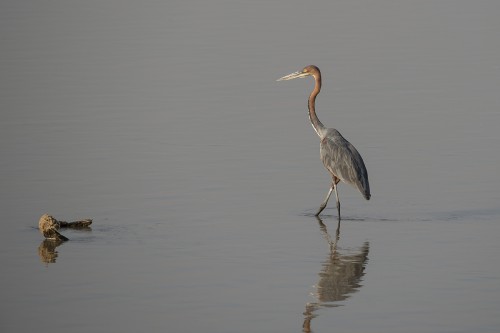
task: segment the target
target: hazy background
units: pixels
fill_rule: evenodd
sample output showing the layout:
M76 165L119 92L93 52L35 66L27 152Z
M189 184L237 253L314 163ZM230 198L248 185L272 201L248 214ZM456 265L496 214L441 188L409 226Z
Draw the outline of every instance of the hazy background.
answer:
M500 138L500 2L483 0L361 1L6 1L0 3L0 205L3 221L0 328L4 332L38 331L95 332L123 331L212 332L455 332L497 332L500 326L499 192ZM344 218L338 239L335 243L336 211L333 199L323 219L328 235L313 216L328 190L330 177L319 159L319 141L307 118L307 97L313 85L312 78L278 83L276 79L313 63L321 68L324 88L317 101L318 115L325 125L337 128L361 152L369 172L372 197L367 203L356 190L341 184L339 188ZM48 250L35 226L43 212L62 220L94 218L92 231L62 231L72 241ZM52 253L52 263L44 263L46 251Z

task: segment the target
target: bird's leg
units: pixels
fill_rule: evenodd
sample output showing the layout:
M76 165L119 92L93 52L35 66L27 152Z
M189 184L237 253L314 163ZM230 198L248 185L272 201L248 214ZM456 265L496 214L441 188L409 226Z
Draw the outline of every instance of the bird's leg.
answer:
M331 194L335 186L335 182L333 182L327 194L318 211L315 215L316 216L318 216L325 208L326 207Z
M340 213L340 203L337 189L337 185L335 184L339 181L335 182L335 179L333 183L333 188L335 189L336 199L336 203L338 214L338 220L340 223L341 218Z

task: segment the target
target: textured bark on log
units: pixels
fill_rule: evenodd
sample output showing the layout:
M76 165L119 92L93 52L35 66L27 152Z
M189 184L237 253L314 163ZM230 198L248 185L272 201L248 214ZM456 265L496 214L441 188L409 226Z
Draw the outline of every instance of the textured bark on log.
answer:
M87 219L70 222L63 221L59 221L50 215L45 214L40 217L39 223L39 229L43 236L48 239L53 239L63 241L70 240L57 231L61 228L86 229L92 224L92 219Z

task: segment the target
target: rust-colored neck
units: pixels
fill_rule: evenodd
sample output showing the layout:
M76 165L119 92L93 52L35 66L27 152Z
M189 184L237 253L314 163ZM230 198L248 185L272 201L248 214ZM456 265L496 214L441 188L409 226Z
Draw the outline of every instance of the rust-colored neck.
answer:
M315 73L313 76L315 80L315 86L309 97L308 103L309 113L309 117L312 125L319 137L323 139L326 133L326 129L325 127L318 118L316 114L315 107L315 103L316 97L319 93L321 89L322 82L320 73Z

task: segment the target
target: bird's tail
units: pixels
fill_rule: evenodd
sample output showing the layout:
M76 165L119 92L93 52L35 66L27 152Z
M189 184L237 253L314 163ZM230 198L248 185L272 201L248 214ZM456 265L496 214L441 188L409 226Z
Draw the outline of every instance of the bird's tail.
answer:
M357 182L359 183L357 185L358 189L366 200L370 200L371 196L370 191L370 187L368 181Z

